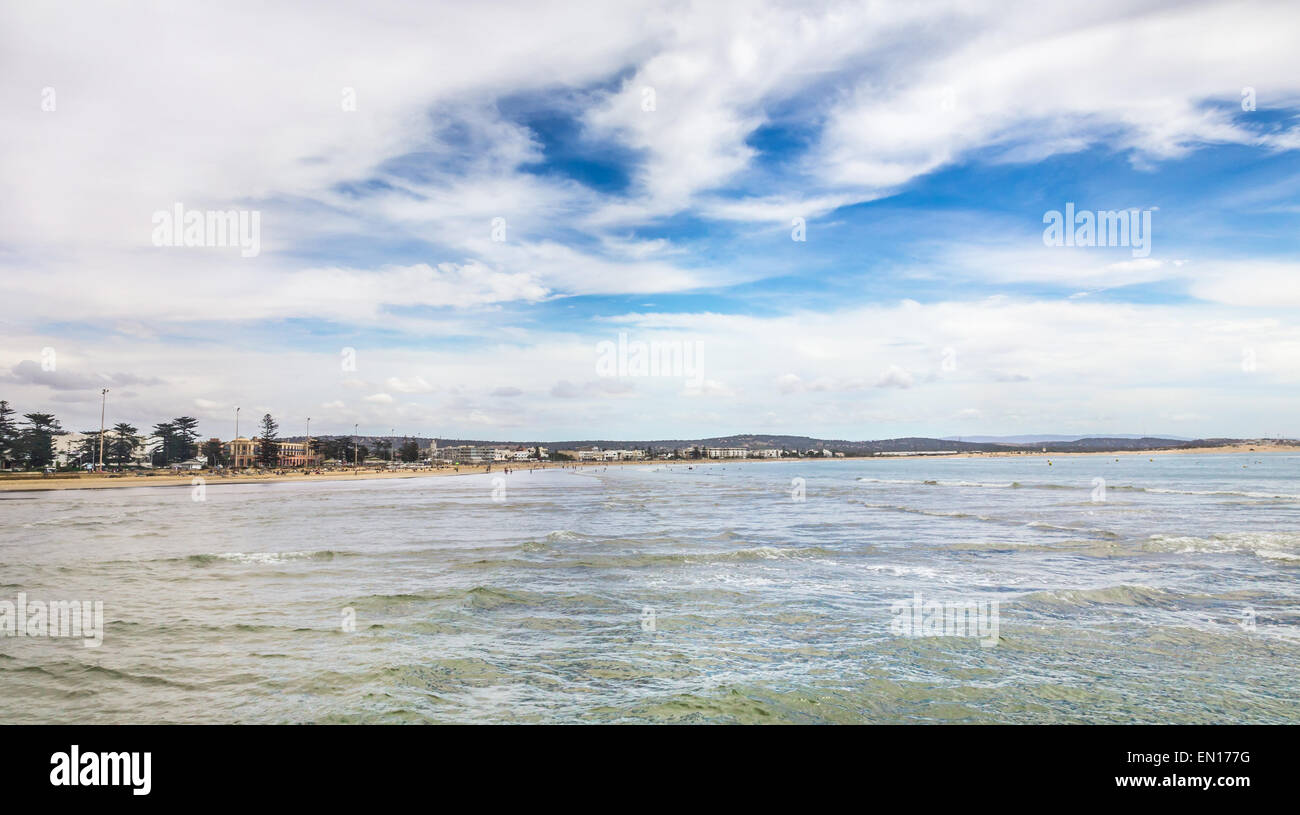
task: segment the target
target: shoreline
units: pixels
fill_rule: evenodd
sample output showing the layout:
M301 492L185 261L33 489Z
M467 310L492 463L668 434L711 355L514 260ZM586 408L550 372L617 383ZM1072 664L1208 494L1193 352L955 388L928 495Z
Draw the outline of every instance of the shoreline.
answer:
M195 478L203 478L205 485L226 484L260 484L331 481L353 481L460 476L503 472L505 468L496 466L490 470L487 465L468 465L457 468L444 468L390 471L341 470L332 472L308 473L217 475L207 471L194 471L189 474L107 476L96 474L44 478L37 476L0 479L0 492L40 492L58 490L105 489L146 487L191 487ZM1013 451L975 451L944 455L909 454L880 456L811 457L764 459L685 459L596 462L555 462L511 468L512 472L577 469L601 467L744 464L760 464L778 462L842 462L872 460L963 459L985 458L1103 456L1166 455L1300 452L1300 446L1240 444L1217 447L1108 451L1035 452Z

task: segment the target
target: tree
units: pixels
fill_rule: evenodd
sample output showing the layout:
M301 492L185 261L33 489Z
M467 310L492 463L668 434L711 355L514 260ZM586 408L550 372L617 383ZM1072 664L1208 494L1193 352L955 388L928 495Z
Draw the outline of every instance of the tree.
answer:
M344 438L319 439L319 447L326 460L332 459L342 462L351 462L353 458L353 444L351 440Z
M111 459L120 467L131 462L136 450L142 445L142 439L137 435L138 429L128 423L123 422L115 425L106 440L108 453Z
M7 468L10 462L19 457L20 453L19 445L20 435L19 430L13 419L15 412L6 401L0 399L0 468Z
M76 449L80 464L93 464L98 461L99 449L99 440L100 430L98 428L82 432L83 437Z
M413 462L419 459L420 451L419 444L415 441L411 440L403 443L399 449L399 456L403 462Z
M391 458L391 450L392 446L391 441L384 439L374 441L374 453L377 458L387 459Z
M163 422L155 425L152 434L162 442L155 450L152 457L155 466L165 466L173 461L182 460L175 457L176 439L176 429L173 422Z
M172 420L170 424L174 427L175 458L168 461L182 461L195 457L197 450L196 441L198 437L197 426L198 420L192 417L182 416Z
M62 432L62 426L52 414L33 413L24 415L28 425L21 430L21 444L28 466L42 468L51 465L55 460L54 436Z
M202 454L206 457L208 467L212 468L225 465L226 460L221 442L215 439L212 439L202 445Z
M278 424L268 412L262 417L258 455L259 463L264 467L271 467L276 464L278 453Z
M338 458L339 445L338 440L330 438L323 438L317 437L312 440L311 448L314 450L319 450L324 460L328 460Z

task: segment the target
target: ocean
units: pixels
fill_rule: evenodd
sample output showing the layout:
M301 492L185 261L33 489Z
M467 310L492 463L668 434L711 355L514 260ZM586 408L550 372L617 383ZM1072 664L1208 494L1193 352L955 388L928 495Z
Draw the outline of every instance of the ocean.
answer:
M0 722L11 723L598 723L1300 723L1300 455L1261 453L680 463L413 479L0 493L0 602L103 601L102 644L72 637L0 635Z

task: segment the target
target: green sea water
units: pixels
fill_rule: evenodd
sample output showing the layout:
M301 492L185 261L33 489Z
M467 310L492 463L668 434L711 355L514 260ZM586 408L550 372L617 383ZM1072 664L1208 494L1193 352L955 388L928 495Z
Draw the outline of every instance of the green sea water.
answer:
M1289 453L990 459L851 460L646 466L400 480L207 486L198 502L191 487L0 494L0 600L102 600L106 630L97 649L70 638L0 636L0 720L7 723L250 722L270 723L431 722L928 723L1300 722L1300 458ZM967 635L911 636L897 632L898 604L916 598L998 607L994 642Z

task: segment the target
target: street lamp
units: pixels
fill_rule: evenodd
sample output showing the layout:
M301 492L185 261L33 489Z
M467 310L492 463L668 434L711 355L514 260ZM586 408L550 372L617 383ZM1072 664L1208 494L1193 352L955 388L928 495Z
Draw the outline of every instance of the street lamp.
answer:
M101 473L103 470L104 431L105 420L106 396L110 389L104 388L101 392L102 401L101 404L101 428L99 438L99 460L98 469Z

